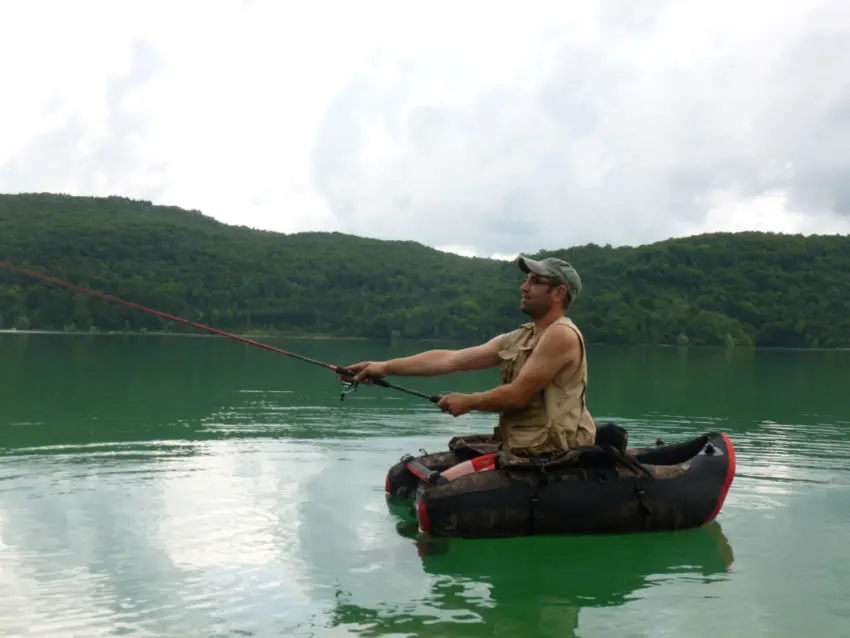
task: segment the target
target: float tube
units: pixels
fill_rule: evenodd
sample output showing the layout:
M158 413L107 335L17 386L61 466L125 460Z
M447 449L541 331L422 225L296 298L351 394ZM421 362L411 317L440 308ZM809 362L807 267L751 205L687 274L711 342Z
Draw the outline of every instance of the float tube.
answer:
M736 471L735 448L725 433L711 431L680 443L666 444L659 440L652 449L627 449L627 432L614 423L598 425L596 444L571 450L559 456L530 459L502 453L492 435L476 434L451 438L448 450L416 457L406 455L388 470L385 485L388 498L413 501L420 533L442 537L485 538L542 535L603 534L680 530L701 527L713 521L722 507ZM447 470L463 462L472 472L454 478Z

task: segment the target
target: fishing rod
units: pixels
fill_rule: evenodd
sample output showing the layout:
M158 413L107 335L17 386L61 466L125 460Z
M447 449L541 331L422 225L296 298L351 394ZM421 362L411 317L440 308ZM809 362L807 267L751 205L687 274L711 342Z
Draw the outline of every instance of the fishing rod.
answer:
M26 275L32 277L86 294L120 304L173 321L187 325L208 332L278 353L331 370L340 376L341 382L346 389L341 392L340 401L344 399L345 395L357 389L359 382L354 380L355 373L344 367L327 363L302 355L297 354L265 343L230 333L179 317L156 310L97 291L51 277L38 272L14 266L6 262L0 262L0 268ZM434 403L440 400L439 396L426 394L418 391L393 384L379 377L368 377L369 381L373 384L402 392L426 399Z

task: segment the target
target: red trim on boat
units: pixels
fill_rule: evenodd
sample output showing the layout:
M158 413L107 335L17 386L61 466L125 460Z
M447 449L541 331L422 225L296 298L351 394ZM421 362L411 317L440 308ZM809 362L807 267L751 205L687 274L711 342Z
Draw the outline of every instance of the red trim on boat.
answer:
M497 453L489 453L472 459L472 464L474 472L477 472L485 470L491 470L495 468L495 458Z
M726 435L727 434L721 433L723 439L725 444L728 457L727 473L723 482L715 508L703 525L705 525L713 521L718 514L724 503L726 497L734 478L736 470L736 456L734 446Z
M419 500L417 503L417 517L419 529L423 534L429 534L431 526L429 517L427 512L427 508L423 500Z
M421 480L427 482L428 477L420 472L414 467L413 468L409 462L406 466L409 471L415 476Z
M390 473L388 472L386 476L385 483L385 490L388 495L391 491L391 482Z

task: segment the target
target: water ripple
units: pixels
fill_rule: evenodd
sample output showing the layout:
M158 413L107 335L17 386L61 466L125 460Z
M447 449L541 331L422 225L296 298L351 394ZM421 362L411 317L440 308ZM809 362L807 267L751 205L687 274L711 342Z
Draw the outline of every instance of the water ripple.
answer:
M376 635L441 627L454 636L495 621L514 627L510 602L519 584L497 568L507 555L534 570L537 581L524 584L523 596L537 596L537 613L551 613L569 625L584 607L646 603L675 590L708 597L728 586L731 572L724 557L727 542L700 537L677 551L675 538L643 539L612 560L616 547L594 539L564 539L562 553L571 559L558 568L556 551L540 554L517 543L483 561L453 545L447 560L421 555L383 503L382 484L386 468L404 452L443 449L451 436L463 432L490 432L495 419L485 414L453 419L428 406L278 406L252 400L211 412L192 430L212 438L87 443L22 447L0 450L0 629L9 634L59 635L195 635L199 634ZM599 421L615 420L629 429L631 445L652 445L658 437L670 443L712 430L727 431L737 450L738 472L720 521L732 531L787 526L792 514L822 507L832 512L845 506L850 450L845 424L824 422L804 426L762 421L735 423L725 419L672 414L648 414L636 416L596 415ZM615 559L621 577L590 587L591 577L574 575L581 556L591 557L588 574ZM752 561L757 546L745 543L750 531L734 533L737 560ZM843 518L834 522L836 534L848 524Z

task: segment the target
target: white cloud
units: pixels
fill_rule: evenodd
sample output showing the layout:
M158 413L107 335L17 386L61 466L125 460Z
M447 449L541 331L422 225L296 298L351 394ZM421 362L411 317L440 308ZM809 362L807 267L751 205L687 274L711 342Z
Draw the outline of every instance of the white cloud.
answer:
M807 233L813 228L822 233L831 234L850 234L850 217L838 215L830 212L808 213L790 209L787 192L781 191L768 191L760 195L749 197L743 197L735 193L716 192L711 195L703 220L693 223L677 224L673 229L676 236L722 231L735 232L750 230L790 233Z
M0 64L6 96L0 105L0 190L122 194L201 210L224 221L283 231L338 230L383 238L414 239L463 254L498 255L584 243L640 243L692 231L753 228L810 232L848 232L850 114L850 94L839 80L850 65L850 16L839 2L658 2L624 6L598 2L464 3L433 2L419 7L391 2L93 2L61 2L0 3Z

